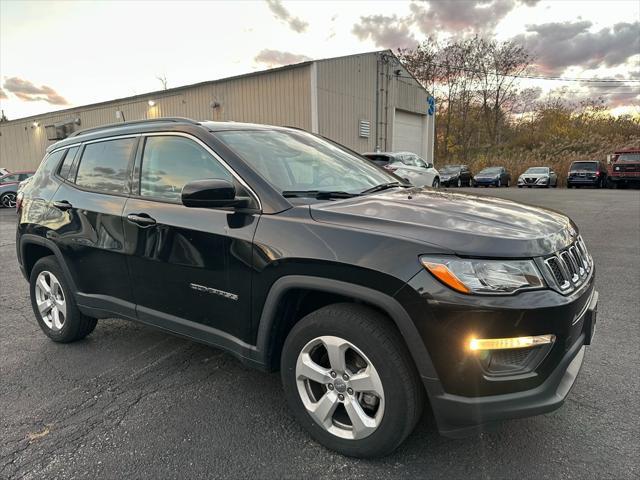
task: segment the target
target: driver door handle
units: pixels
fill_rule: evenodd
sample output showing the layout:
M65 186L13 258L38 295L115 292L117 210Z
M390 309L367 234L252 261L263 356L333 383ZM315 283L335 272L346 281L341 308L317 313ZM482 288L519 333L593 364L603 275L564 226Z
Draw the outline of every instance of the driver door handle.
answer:
M127 214L127 220L138 225L142 227L146 227L151 226L156 224L156 220L145 213L138 214Z

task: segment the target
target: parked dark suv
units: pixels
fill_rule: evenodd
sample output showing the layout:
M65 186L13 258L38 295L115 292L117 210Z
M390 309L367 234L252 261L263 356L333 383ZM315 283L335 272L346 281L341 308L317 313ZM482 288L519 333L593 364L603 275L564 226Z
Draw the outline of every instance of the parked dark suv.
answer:
M285 395L296 418L318 442L349 456L374 456L389 453L412 431L428 399L442 434L456 437L476 432L500 420L548 412L560 406L573 385L594 330L598 295L594 288L595 266L572 220L558 213L504 200L405 186L389 173L327 139L298 130L257 125L164 119L111 126L81 132L51 146L35 176L18 197L17 255L24 275L29 281L33 309L42 330L55 342L72 342L91 333L100 317L120 317L137 321L226 350L250 365L267 370L280 369Z
M607 169L604 163L597 161L574 161L570 166L567 177L567 188L573 188L581 186L593 186L599 188L604 188L607 184Z

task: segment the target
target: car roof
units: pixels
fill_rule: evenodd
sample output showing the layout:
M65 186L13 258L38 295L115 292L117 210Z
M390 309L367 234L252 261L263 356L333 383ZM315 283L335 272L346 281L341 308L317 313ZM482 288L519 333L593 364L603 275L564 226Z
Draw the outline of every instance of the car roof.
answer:
M49 146L47 152L70 145L99 138L142 133L149 133L161 130L173 130L202 129L208 132L243 130L274 130L291 131L297 129L293 127L283 127L260 124L229 121L221 122L207 121L199 122L191 119L178 117L167 117L103 125L103 126L85 129L75 132L68 137Z

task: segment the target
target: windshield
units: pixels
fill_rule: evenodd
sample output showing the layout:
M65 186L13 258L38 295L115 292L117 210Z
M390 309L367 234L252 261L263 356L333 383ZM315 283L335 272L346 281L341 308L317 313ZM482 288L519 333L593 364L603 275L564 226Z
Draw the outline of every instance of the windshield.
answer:
M640 163L640 152L636 153L621 153L617 159L617 162L631 162Z
M442 173L456 173L460 170L460 166L445 165L440 171Z
M501 173L501 167L488 167L490 168L486 168L480 171L478 175L484 175L493 174L493 175Z
M528 169L527 169L525 173L540 174L545 174L549 173L549 171L548 167L532 167Z
M581 170L593 172L597 170L597 163L595 162L574 162L571 167L571 170Z
M398 178L380 169L364 159L330 142L303 132L268 130L217 131L216 136L276 188L282 192L299 191L331 191L357 194L376 186L393 182L398 182Z

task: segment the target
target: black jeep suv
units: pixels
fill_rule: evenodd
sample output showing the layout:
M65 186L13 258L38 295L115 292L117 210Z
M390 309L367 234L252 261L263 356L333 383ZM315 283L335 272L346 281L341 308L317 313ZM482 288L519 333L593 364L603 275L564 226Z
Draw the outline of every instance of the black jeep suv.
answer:
M403 185L395 176L327 139L295 129L235 123L196 122L183 119L160 119L85 130L51 146L35 176L18 197L17 256L30 288L33 309L43 332L56 342L72 342L91 333L100 317L123 317L224 349L254 367L281 371L284 393L296 418L318 442L347 455L370 456L388 454L410 434L428 400L443 435L459 436L480 430L500 420L539 414L560 407L573 384L594 330L598 294L594 288L594 264L573 222L561 214L503 200Z

